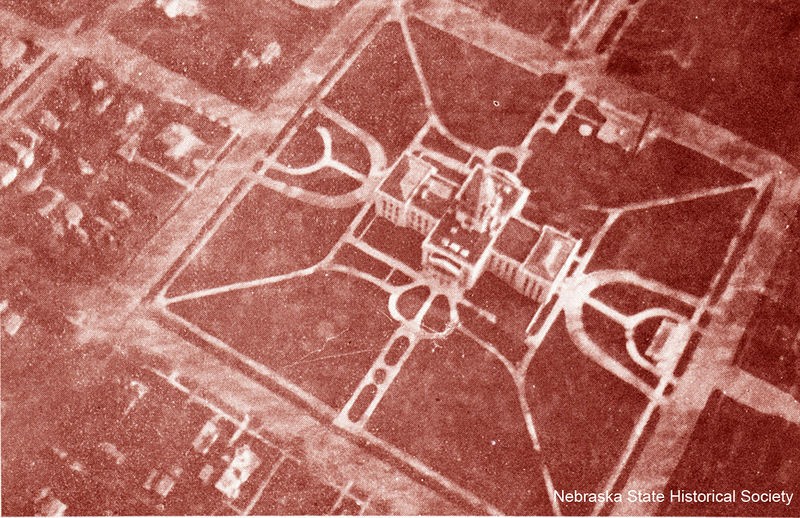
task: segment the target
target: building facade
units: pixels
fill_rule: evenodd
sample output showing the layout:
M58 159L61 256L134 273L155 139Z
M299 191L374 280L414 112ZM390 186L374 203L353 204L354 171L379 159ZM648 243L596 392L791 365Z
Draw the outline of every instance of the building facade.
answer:
M550 226L541 227L522 218L521 213L530 192L517 177L506 171L481 163L455 171L434 164L416 155L406 154L400 158L379 188L376 203L376 213L396 225L409 228L425 236L422 246L422 267L443 284L455 284L465 290L472 287L487 269L522 294L541 304L549 300L574 263L580 246L579 240Z

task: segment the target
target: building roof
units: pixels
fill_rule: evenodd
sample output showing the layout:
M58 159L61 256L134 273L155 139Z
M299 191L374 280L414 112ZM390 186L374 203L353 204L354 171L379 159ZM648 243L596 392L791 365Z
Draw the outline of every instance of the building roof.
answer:
M461 186L454 183L441 176L437 172L429 176L425 179L417 190L412 201L412 204L430 214L437 219L442 218L452 204L455 196Z
M412 198L417 189L427 177L436 171L436 167L418 157L411 155L403 155L381 185L380 190L400 201L405 202Z
M451 208L435 227L429 238L429 242L449 255L458 258L460 263L474 265L483 254L491 241L491 234L473 231L463 227L456 218L456 211Z
M236 448L235 454L229 465L218 480L215 485L218 490L231 499L237 498L240 492L240 487L258 467L261 463L261 459L253 452L247 444L244 444Z
M429 161L437 167L437 174L443 178L448 180L460 186L467 180L469 175L467 171L453 169L432 159Z
M549 226L545 226L539 239L530 253L524 264L525 269L546 280L553 281L564 266L573 250L579 244L578 240Z
M539 238L541 234L533 225L516 218L511 218L507 223L493 246L494 251L522 263L526 259Z
M476 229L480 228L498 230L507 220L515 206L528 195L528 190L519 184L517 178L490 167L482 165L477 165L459 194L458 211L459 221L463 220L465 225L470 226Z
M172 122L162 129L162 130L156 137L159 141L163 143L167 148L164 153L168 157L177 160L185 157L191 153L194 148L205 145L205 142L196 136L190 127L184 124L176 122Z
M430 236L429 243L464 264L474 265L484 254L493 239L512 215L511 212L527 194L527 190L505 174L483 165L477 165L458 194L456 202L451 205Z

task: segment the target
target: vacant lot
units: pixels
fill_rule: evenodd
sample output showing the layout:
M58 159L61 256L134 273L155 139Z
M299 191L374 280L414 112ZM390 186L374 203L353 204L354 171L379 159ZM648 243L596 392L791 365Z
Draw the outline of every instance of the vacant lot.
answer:
M357 212L358 208L335 210L316 207L288 197L263 186L256 186L235 209L210 240L197 254L169 289L168 295L175 295L201 289L292 272L315 264L325 257L344 232Z
M112 31L117 38L143 52L156 61L177 73L186 75L214 93L251 108L259 108L268 104L272 94L286 81L294 68L301 63L346 11L352 2L344 0L334 9L314 10L300 6L289 0L243 0L232 3L224 0L203 0L200 12L193 16L169 17L151 1L130 10L114 23Z
M627 352L625 330L622 325L594 308L584 305L583 312L583 326L588 336L607 354L616 360L641 379L653 387L657 386L659 380L656 376L636 364ZM641 353L646 349L647 342L643 342L644 346L639 348Z
M298 168L309 166L316 163L323 156L324 148L323 139L318 129L327 130L331 137L332 157L336 160L365 175L369 173L370 163L370 157L367 149L362 142L333 121L321 115L317 112L313 112L299 124L294 134L281 152L278 162L291 167Z
M267 170L266 175L288 185L299 188L311 193L316 193L328 196L334 196L346 194L359 188L363 184L358 180L345 174L334 168L326 167L317 171L303 175L298 175L286 174L273 169Z
M712 280L722 265L732 239L739 231L744 212L755 196L755 189L742 189L720 195L624 213L606 235L589 264L589 270L614 269L625 269L634 271L645 277L660 281L673 287L698 296L705 294Z
M419 270L421 266L421 245L425 237L411 229L394 225L389 221L381 217L376 217L371 223L362 237L363 241L381 251L399 260L413 268Z
M372 134L384 147L389 163L393 162L408 145L428 118L423 97L399 24L390 23L385 26L342 77L324 100L326 104L341 113L356 125Z
M596 364L577 350L567 334L562 316L555 323L538 350L528 373L527 389L535 423L542 445L544 460L549 468L556 489L586 491L602 490L601 485L613 470L639 416L647 403L646 397ZM592 504L561 504L563 514L589 514Z
M340 273L319 272L314 274L256 288L236 291L170 304L169 309L215 336L245 355L279 373L333 408L341 408L349 398L385 344L397 324L387 316L388 295L370 283Z
M466 293L467 300L498 318L495 324L465 308L460 310L460 314L464 320L464 324L474 333L496 346L504 356L513 362L520 360L529 348L524 344L525 332L538 307L537 303L522 295L491 273L486 272L479 279L475 286Z
M412 37L421 63L423 73L430 87L435 108L443 123L457 136L470 143L489 149L499 145L514 146L520 144L547 104L564 83L565 77L552 75L538 76L422 22L414 20L410 25Z
M657 140L634 155L626 152L619 146L606 143L592 136L586 137L579 134L581 120L570 116L556 135L542 129L535 135L531 145L532 155L520 170L520 178L531 191L529 204L541 206L551 212L568 212L587 207L613 207L655 199L674 197L701 189L741 184L748 179L717 162L680 145L661 139Z
M634 315L650 308L664 308L674 311L687 317L691 316L694 308L675 299L664 296L632 284L622 283L614 283L601 285L591 293L592 297L605 303L627 315Z
M471 340L460 333L454 333L445 340L419 343L368 423L371 432L419 458L437 471L488 501L506 513L515 515L552 513L542 475L539 456L535 452L525 426L514 386L509 375L498 361Z

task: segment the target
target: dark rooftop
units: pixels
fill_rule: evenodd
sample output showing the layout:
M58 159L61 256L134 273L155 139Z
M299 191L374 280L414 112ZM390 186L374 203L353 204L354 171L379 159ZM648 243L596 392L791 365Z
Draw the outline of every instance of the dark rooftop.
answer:
M522 221L516 218L512 218L508 222L496 241L493 247L495 251L511 258L521 263L523 263L541 234L530 224Z

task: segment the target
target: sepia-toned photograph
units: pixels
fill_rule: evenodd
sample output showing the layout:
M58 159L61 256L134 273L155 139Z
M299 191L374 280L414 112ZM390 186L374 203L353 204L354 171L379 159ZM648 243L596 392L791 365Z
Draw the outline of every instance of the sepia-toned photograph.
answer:
M0 516L490 516L800 516L800 0L0 0Z

